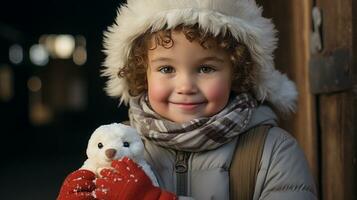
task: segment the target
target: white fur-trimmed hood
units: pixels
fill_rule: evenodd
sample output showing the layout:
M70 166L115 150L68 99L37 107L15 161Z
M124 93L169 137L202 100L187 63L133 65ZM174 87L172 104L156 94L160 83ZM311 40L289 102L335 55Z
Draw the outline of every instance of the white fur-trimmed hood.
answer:
M270 20L262 17L262 9L258 7L254 0L128 0L127 3L120 7L115 23L105 32L104 43L104 53L107 55L104 63L105 68L102 75L110 78L107 82L106 90L109 96L120 97L120 102L128 102L130 98L128 86L126 79L118 78L118 71L126 64L133 41L148 30L154 32L165 28L169 29L181 24L190 25L198 23L201 28L216 35L229 31L239 41L244 43L248 48L254 61L259 69L259 79L255 88L255 95L258 100L267 100L283 113L287 113L295 109L297 96L297 91L294 83L288 79L286 75L281 73L274 68L273 55L277 41L274 26Z

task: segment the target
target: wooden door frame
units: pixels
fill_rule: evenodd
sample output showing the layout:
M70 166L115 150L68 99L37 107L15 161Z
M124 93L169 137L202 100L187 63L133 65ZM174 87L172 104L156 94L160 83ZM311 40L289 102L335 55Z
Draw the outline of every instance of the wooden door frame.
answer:
M334 1L328 0L280 0L270 1L258 0L258 3L264 7L264 16L272 18L279 32L279 47L276 52L276 68L286 73L296 83L299 94L297 112L290 118L281 117L282 127L292 133L304 151L318 187L320 199L357 199L357 154L357 53L357 1L353 0ZM314 3L322 9L323 17L322 37L324 47L320 55L325 55L339 48L346 48L353 55L350 63L350 72L353 77L353 87L347 90L328 94L313 94L310 89L309 68L309 63L312 57L310 50L312 26L312 18L311 14Z
M310 50L311 18L312 0L275 0L274 2L261 0L257 2L264 7L264 16L272 19L278 31L279 42L278 47L275 53L275 58L276 68L289 76L296 84L299 95L296 113L291 116L280 116L281 121L280 125L295 137L304 151L316 183L320 182L319 181L318 148L318 142L316 122L316 101L315 96L311 94L310 89L309 70Z

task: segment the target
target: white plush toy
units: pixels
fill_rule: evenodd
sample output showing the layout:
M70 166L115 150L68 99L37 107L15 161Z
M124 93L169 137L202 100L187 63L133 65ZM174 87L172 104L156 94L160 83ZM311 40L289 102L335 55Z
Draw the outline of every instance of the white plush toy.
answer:
M148 176L152 181L153 185L158 186L158 183L156 178L150 167L144 159L144 146L142 141L135 129L129 126L123 124L117 123L107 125L103 125L96 129L89 139L88 146L86 151L88 159L84 163L81 169L86 169L91 171L99 175L100 170L104 168L110 168L112 161L123 158L125 156L134 160L137 164L141 166Z

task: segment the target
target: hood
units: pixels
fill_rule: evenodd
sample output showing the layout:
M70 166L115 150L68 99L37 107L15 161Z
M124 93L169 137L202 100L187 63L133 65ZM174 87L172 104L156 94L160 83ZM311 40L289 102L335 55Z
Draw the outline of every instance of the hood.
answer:
M106 56L104 63L104 69L102 75L108 77L107 85L105 89L109 96L120 98L120 102L128 103L130 98L129 89L126 79L117 76L119 70L126 65L133 41L147 31L155 32L160 30L173 28L181 24L188 25L199 24L200 28L215 35L222 33L230 32L235 37L237 41L244 43L248 48L251 54L252 58L258 69L258 78L257 83L254 89L254 95L260 102L268 101L283 113L288 113L295 110L297 95L296 87L293 82L289 80L287 76L281 73L275 69L273 59L273 53L276 47L277 40L274 26L270 20L262 17L262 9L258 6L254 0L128 0L127 4L123 4L118 10L117 16L115 22L104 34L104 52Z
M277 126L278 124L278 117L270 107L266 105L261 105L254 109L254 110L250 121L246 127L244 128L247 130L251 128L255 127L259 125L268 125Z

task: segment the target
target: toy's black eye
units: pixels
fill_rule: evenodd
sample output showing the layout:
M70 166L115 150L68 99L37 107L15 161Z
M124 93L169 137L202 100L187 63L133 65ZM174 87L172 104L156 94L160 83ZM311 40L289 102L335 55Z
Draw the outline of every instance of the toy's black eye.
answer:
M99 149L103 148L104 145L102 143L98 143L98 147Z
M123 146L125 147L129 147L130 146L129 142L123 142Z

